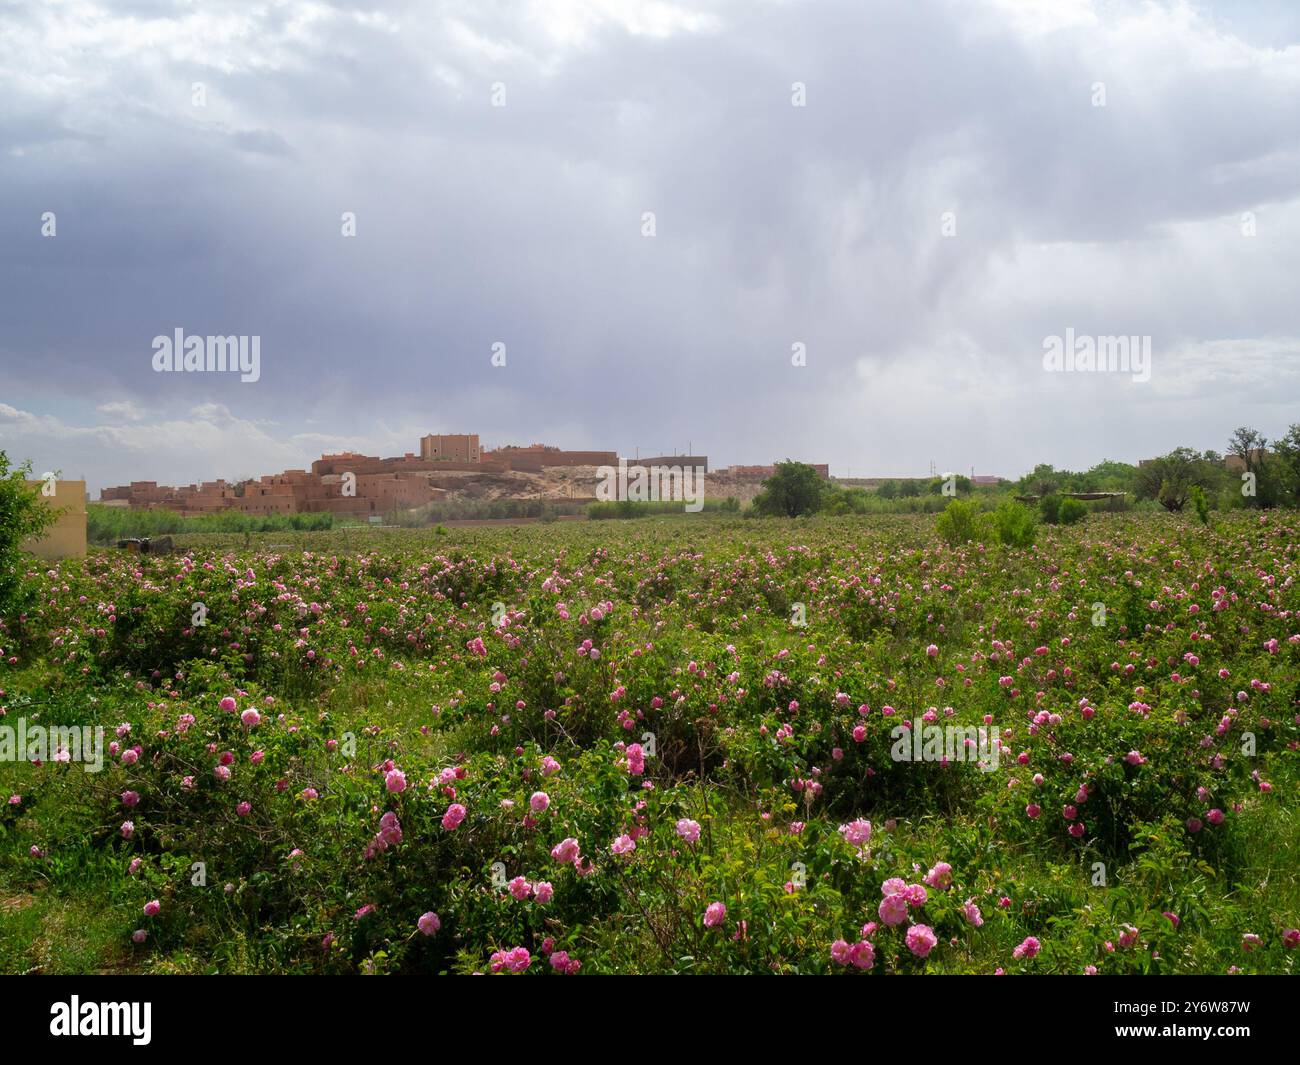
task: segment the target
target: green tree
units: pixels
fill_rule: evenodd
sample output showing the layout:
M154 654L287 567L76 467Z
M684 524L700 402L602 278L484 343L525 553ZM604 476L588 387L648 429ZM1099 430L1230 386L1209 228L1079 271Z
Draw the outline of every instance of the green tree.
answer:
M1062 474L1054 469L1050 464L1040 463L1029 473L1023 476L1017 483L1017 488L1020 494L1029 495L1045 496L1059 490L1062 486Z
M1228 445L1228 454L1240 458L1244 464L1244 471L1259 474L1260 460L1267 445L1267 439L1256 430L1246 427L1239 427L1233 432Z
M1281 498L1290 505L1300 505L1300 423L1290 425L1287 433L1274 443L1274 462Z
M19 546L29 538L40 536L57 519L57 512L42 501L39 490L27 483L31 475L30 462L13 468L6 453L0 449L0 616L8 616L17 612L24 595L22 553Z
M1077 489L1081 491L1114 492L1119 491L1130 492L1134 490L1136 467L1126 463L1110 460L1103 460L1092 467L1082 475L1082 483Z
M1171 512L1181 511L1188 501L1192 487L1211 488L1221 477L1221 471L1212 463L1189 448L1180 447L1165 455L1140 465L1136 473L1136 491L1139 499L1154 499Z
M944 495L944 488L951 478L956 494L967 495L971 492L973 486L970 478L962 475L949 475L933 478L928 485L928 492L933 495Z
M1242 426L1234 431L1228 443L1228 454L1239 459L1243 465L1243 473L1250 476L1243 478L1243 483L1251 483L1251 493L1243 496L1248 505L1267 507L1275 505L1280 493L1273 463L1268 462L1267 439L1257 430Z
M773 475L764 480L762 489L753 502L754 509L760 514L791 517L814 513L819 509L827 485L811 465L787 460L776 465Z

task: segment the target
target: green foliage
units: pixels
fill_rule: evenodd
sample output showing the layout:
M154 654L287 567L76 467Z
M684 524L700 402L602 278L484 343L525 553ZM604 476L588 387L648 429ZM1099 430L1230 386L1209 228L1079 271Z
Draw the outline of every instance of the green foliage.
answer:
M1052 528L1034 551L938 548L933 532L984 522L978 492L938 515L814 516L793 529L786 519L559 523L503 528L293 532L295 549L242 546L242 533L193 537L185 554L151 557L108 551L38 569L36 607L0 662L7 721L103 725L118 748L98 774L55 760L1 762L0 845L0 971L489 972L495 951L527 948L531 973L553 975L546 951L568 951L585 973L1081 973L1296 972L1300 956L1282 937L1300 923L1300 771L1294 715L1300 646L1290 642L1300 537L1295 514L1225 513L1212 529L1149 510ZM944 727L991 726L1006 746L989 772L946 755L920 763L895 757L897 723L930 706ZM951 875L897 926L877 924L871 972L832 961L835 941L857 942L894 876L914 885L942 861ZM553 894L518 898L494 884L494 865ZM939 942L924 960L906 949L906 924L927 924ZM841 828L861 817L874 825L866 847L851 845ZM649 733L655 749L635 771L624 747ZM551 855L569 837L587 860L576 867ZM1012 953L1028 935L1042 942L1034 959ZM728 911L717 929L702 923L711 902ZM425 912L441 917L436 935L416 927ZM402 833L376 844L386 814ZM443 825L453 802L466 808L463 823ZM701 827L693 844L676 827L687 818ZM624 833L636 844L620 857L611 846Z
M1033 545L1035 538L1037 525L1032 510L1023 505L1013 501L1007 501L998 506L991 514L992 525L998 542L1006 546L1018 548L1027 548Z
M1016 482L1016 493L1023 495L1033 494L1042 496L1052 493L1077 492L1133 492L1135 487L1136 467L1126 463L1104 460L1086 471L1080 472L1057 470L1049 464L1039 464L1034 469Z
M38 488L34 488L27 483L31 475L30 462L12 468L8 455L0 449L0 620L16 611L27 596L23 574L26 568L20 546L26 539L40 537L57 519L57 512L43 501Z
M1088 507L1082 500L1067 497L1061 500L1057 515L1059 523L1065 525L1072 525L1086 518L1088 514Z
M752 506L756 513L769 516L797 517L814 513L819 509L827 484L811 465L787 460L776 465L773 475L763 481L762 491L754 498Z
M1300 424L1292 424L1285 435L1274 443L1272 464L1278 484L1278 494L1281 501L1288 506L1300 506Z
M549 519L549 516L577 516L586 513L587 504L581 500L496 498L483 499L439 500L395 516L394 523L411 528L420 528L443 521L473 521L524 518Z
M1136 489L1138 499L1153 499L1168 511L1181 511L1189 499L1193 486L1208 489L1225 484L1227 477L1219 462L1208 453L1200 455L1188 448L1178 448L1137 468Z
M1045 524L1058 524L1062 501L1060 496L1052 492L1039 499L1039 514L1041 521Z
M943 477L935 477L929 482L928 492L933 495L952 494L944 491L950 484L957 494L968 495L972 491L973 485L972 481L964 475L950 475Z
M1197 517L1202 525L1208 525L1210 507L1208 498L1205 492L1198 484L1191 488L1190 496Z
M984 532L985 524L977 504L953 498L936 520L936 528L940 536L951 546L981 539Z
M903 497L883 498L879 493L860 488L842 488L832 481L824 486L819 513L824 515L935 514L941 513L948 501L947 496L915 495Z
M165 508L146 509L90 504L87 508L87 536L90 543L111 544L122 539L184 534L308 531L328 530L339 523L336 516L327 512L302 513L286 515L252 515L233 510L227 510L211 514L187 517Z
M1018 483L1018 488L1021 494L1030 494L1044 496L1054 493L1060 488L1065 475L1057 471L1049 464L1040 464L1035 466L1034 470L1022 477Z
M704 500L698 510L686 511L683 500L666 500L644 501L622 500L599 501L588 504L586 508L587 517L592 520L632 519L666 515L734 513L739 510L739 505L735 498Z
M819 512L826 515L838 515L861 514L869 512L871 505L870 495L863 488L843 488L829 482L823 489Z

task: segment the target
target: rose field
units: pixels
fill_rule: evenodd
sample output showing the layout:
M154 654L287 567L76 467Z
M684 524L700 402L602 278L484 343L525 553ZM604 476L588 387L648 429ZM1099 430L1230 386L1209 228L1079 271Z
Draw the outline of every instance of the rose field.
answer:
M1300 772L1300 516L1235 510L1206 528L1179 514L1096 513L1076 526L1041 526L1033 548L944 544L927 514L783 520L704 515L506 527L179 537L177 554L149 557L108 550L31 572L38 591L25 613L0 622L0 726L15 731L102 725L103 767L59 749L36 761L11 738L0 768L0 969L5 972L600 973L1290 973L1300 957Z

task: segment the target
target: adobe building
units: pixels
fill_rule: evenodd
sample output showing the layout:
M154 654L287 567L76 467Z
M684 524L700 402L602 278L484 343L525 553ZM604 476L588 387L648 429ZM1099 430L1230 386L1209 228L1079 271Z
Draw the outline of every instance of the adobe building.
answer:
M525 447L507 445L485 453L485 458L505 465L510 470L538 473L549 467L600 466L616 466L618 462L617 453L612 451L568 451L549 445L535 443Z
M1222 461L1223 467L1230 472L1239 474L1247 469L1247 460L1237 454L1225 455ZM1268 452L1263 448L1255 448L1248 453L1251 467L1258 469L1267 460Z
M53 495L46 495L41 491L46 481L27 481L28 486L37 490L39 499L47 505L63 512L41 538L24 541L21 547L43 559L54 560L71 557L85 557L87 550L86 485L84 480L55 480Z
M538 443L526 447L508 446L489 451L481 449L478 434L428 434L420 439L420 454L408 452L400 457L382 458L349 451L322 455L308 470L289 470L236 484L222 480L174 488L151 481L134 481L127 485L102 489L100 499L105 504L143 508L168 508L186 516L216 513L230 509L256 516L326 511L335 513L370 516L419 507L446 496L448 490L461 487L462 480L448 474L541 473L545 468L617 466L619 459L615 451L570 451ZM641 465L708 467L706 456L666 456L638 460Z
M447 461L467 463L478 463L482 457L478 434L429 434L420 439L420 457L427 461Z
M382 515L395 510L416 508L446 496L446 490L431 484L431 471L457 467L462 464L425 462L409 453L401 459L382 459L351 453L324 456L313 464L313 471L289 470L236 484L221 480L174 488L150 482L133 482L129 485L102 489L101 502L147 509L166 507L188 517L231 510L246 514L262 516L325 512L363 516Z

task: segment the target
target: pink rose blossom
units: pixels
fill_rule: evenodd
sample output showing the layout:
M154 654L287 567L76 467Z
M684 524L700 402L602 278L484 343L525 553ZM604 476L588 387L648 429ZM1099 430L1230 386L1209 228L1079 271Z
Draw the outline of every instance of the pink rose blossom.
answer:
M849 951L849 963L860 969L869 970L873 967L875 954L874 946L866 940L861 940L853 945Z
M952 884L952 868L948 863L940 861L929 870L924 878L924 882L937 890L946 890Z
M908 913L908 905L906 896L901 893L890 895L884 898L879 905L878 914L881 920L887 925L893 927L903 924L907 921Z
M847 824L839 825L839 831L847 842L854 846L861 847L868 843L872 834L872 827L869 821L859 818Z
M1013 957L1017 959L1031 959L1037 955L1041 947L1040 942L1035 937L1029 936L1024 939L1013 951Z
M916 956L924 960L937 944L937 937L927 925L919 924L910 927L906 934L906 944L909 950Z
M551 849L551 857L556 861L562 864L578 863L580 850L577 840L573 838L566 838Z

